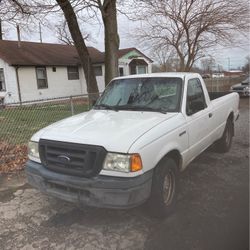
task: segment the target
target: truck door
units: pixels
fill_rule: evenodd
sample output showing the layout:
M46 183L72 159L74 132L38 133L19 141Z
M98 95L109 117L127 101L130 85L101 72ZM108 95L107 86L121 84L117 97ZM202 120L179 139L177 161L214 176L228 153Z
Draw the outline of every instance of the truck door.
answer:
M210 107L208 107L200 80L197 77L192 79L188 80L187 86L186 99L186 116L188 129L189 139L189 150L191 159L195 157L199 154L210 145L211 138L209 137L210 131L210 115L211 117Z

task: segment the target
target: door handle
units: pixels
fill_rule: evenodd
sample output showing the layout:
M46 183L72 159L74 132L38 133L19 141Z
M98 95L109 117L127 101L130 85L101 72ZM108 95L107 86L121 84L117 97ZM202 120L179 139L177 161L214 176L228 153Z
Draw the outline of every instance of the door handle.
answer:
M187 133L185 132L187 131L184 131L180 133L179 136L181 136Z
M209 118L210 118L214 115L212 113L209 113Z

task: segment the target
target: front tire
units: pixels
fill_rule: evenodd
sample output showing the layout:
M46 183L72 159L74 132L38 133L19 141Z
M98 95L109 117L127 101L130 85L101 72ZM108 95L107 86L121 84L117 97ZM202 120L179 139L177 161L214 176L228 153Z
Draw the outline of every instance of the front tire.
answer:
M174 210L176 202L176 196L179 178L178 180L178 168L176 162L170 158L166 158L160 162L156 167L154 171L152 183L151 194L146 204L148 209L151 216L159 218L165 217L171 213Z

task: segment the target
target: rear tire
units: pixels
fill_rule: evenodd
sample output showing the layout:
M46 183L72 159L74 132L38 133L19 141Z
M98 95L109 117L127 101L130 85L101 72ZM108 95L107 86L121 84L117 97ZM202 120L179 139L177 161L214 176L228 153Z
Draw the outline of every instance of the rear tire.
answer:
M225 130L224 130L222 138L217 141L216 146L216 151L220 153L225 153L229 151L231 147L232 143L233 133L233 121L228 119L226 125Z
M176 196L179 178L178 180L178 168L176 163L172 158L166 158L160 162L156 167L154 171L152 183L151 193L150 197L147 202L146 205L151 216L158 218L166 217L168 215L174 210L176 202Z

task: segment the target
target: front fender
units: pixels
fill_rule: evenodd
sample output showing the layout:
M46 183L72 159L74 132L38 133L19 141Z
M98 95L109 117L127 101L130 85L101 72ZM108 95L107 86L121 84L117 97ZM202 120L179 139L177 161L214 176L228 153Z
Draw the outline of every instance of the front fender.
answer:
M157 127L150 131L138 140L130 149L129 153L138 153L141 155L143 166L143 171L145 172L150 170L156 166L163 157L171 151L176 150L182 155L188 150L188 132L186 122L184 117L181 114L176 117L157 126Z

